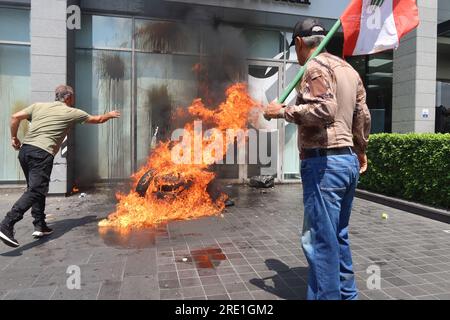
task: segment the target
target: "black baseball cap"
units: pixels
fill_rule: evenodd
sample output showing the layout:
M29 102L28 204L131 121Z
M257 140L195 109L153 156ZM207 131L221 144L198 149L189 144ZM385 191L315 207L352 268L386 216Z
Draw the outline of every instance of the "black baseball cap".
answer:
M294 28L293 33L292 40L290 44L290 47L294 46L296 37L307 37L315 35L326 35L326 31L324 27L315 19L311 19L309 18L298 22L297 23Z

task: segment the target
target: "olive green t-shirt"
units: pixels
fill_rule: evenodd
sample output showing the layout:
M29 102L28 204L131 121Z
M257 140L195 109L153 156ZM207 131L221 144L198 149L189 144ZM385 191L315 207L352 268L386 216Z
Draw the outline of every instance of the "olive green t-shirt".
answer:
M25 144L32 145L42 149L54 155L58 152L60 146L71 127L77 123L84 123L90 115L84 111L75 108L69 107L62 102L52 102L48 103L36 103L26 108L22 111L29 115L30 123L29 131L22 142Z

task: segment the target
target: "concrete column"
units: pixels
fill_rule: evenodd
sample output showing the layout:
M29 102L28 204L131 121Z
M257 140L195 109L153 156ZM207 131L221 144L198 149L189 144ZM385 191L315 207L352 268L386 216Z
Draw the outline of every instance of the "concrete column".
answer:
M420 23L418 29L410 33L401 41L399 49L394 52L393 71L393 99L392 122L392 131L400 133L417 132L421 133L430 132L434 132L435 128L436 79L437 57L437 30L438 0L418 0Z
M436 95L437 40L437 34L436 30L438 9L438 0L418 0L417 3L419 8L420 22L418 29L407 35L400 43L400 47L394 54L394 76L392 110L392 131L401 133L414 132L434 132Z
M31 100L34 102L43 102L54 101L54 90L58 84L65 84L67 79L67 39L66 16L67 5L66 0L33 0L31 3L30 25L31 41ZM51 179L50 189L49 193L54 194L63 194L67 192L67 163L65 155L67 148L62 148L56 156Z

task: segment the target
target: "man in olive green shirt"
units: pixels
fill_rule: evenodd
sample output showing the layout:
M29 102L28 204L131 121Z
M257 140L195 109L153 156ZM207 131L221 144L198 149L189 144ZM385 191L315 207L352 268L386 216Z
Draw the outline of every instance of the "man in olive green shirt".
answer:
M120 117L120 113L116 110L103 115L93 116L79 109L73 108L74 102L74 92L72 88L62 84L56 88L55 93L56 101L48 103L36 103L13 115L11 119L11 128L12 145L14 149L19 150L19 160L27 181L27 190L13 206L0 225L0 238L7 246L18 247L18 243L14 238L14 225L23 218L24 214L30 207L35 230L33 234L34 237L41 237L52 233L51 229L45 223L45 201L48 190L54 157L60 148L61 144L68 132L75 124L89 123L96 124L103 123L111 119ZM26 119L31 122L29 131L25 137L22 144L17 137L18 129L21 121Z

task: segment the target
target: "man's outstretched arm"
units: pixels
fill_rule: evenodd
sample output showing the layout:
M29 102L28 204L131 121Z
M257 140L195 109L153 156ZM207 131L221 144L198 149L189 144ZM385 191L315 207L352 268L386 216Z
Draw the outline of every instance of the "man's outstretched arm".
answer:
M22 111L19 111L11 116L10 125L11 139L11 143L12 147L16 150L20 150L21 143L17 136L19 126L21 121L30 118L30 114L26 112Z
M101 124L111 119L118 118L120 117L120 112L118 111L112 111L102 115L90 115L85 122L85 123L96 124Z

